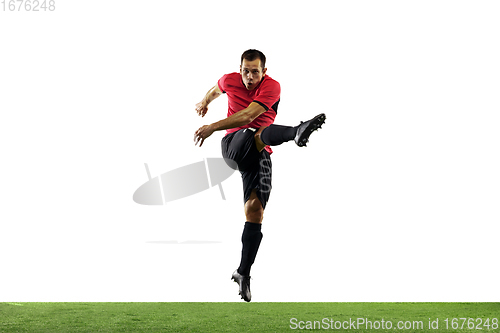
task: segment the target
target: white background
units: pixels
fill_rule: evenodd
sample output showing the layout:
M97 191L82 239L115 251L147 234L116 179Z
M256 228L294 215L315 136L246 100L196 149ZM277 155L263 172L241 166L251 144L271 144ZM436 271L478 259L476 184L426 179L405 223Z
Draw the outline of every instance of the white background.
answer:
M148 163L152 176L210 157L220 157L221 132L214 133L200 149L192 141L196 128L226 117L227 96L215 100L204 119L197 117L193 107L223 74L239 70L240 53L252 47L262 50L268 58L268 74L282 84L282 96L276 124L295 125L323 111L328 116L324 128L312 136L309 148L299 148L292 143L275 147L273 156L273 190L264 219L262 244L252 271L253 301L499 301L498 255L500 180L500 80L500 7L496 1L253 1L56 1L55 12L0 11L0 266L0 301L240 301L230 276L239 263L244 219L240 176L235 174L223 184L227 200L222 201L217 187L164 206L141 206L132 201L132 193L148 179L144 163Z

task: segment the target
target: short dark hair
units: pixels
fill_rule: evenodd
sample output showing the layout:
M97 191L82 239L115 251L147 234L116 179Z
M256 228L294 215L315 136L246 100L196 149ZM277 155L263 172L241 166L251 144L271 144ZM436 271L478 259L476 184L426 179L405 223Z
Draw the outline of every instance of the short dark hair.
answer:
M257 59L260 59L261 61L261 66L263 70L265 68L266 58L264 54L260 51L255 49L249 49L242 54L241 59L241 65L244 59L248 61L253 61Z

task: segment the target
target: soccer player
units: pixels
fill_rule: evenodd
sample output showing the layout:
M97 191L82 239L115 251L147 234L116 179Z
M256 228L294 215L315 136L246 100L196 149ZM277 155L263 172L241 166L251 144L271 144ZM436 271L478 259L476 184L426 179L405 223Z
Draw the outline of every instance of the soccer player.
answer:
M194 138L195 144L201 147L204 141L215 131L226 130L226 134L222 140L222 154L229 166L240 171L243 180L244 196L244 206L246 221L241 239L242 243L241 262L237 270L233 273L232 278L239 286L239 293L245 301L250 302L251 298L250 285L250 269L256 257L262 239L261 226L264 212L271 190L271 174L272 166L270 156L272 152L270 146L275 146L293 140L300 147L305 146L311 133L321 127L326 118L324 114L320 114L308 121L294 127L277 125L273 124L277 113L280 100L280 84L266 74L267 70L265 66L266 58L264 54L257 50L251 49L244 52L241 57L240 71L224 75L215 86L208 91L202 101L196 104L196 112L203 117L207 113L209 104L224 92L228 98L228 112L226 118L211 124L200 127L195 133Z

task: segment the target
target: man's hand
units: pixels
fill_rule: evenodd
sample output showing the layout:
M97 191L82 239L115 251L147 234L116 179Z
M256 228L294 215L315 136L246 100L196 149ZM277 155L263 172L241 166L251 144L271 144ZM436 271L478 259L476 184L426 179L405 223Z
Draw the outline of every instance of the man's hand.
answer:
M201 127L195 132L194 138L195 144L196 146L199 142L200 143L199 146L200 148L207 137L208 138L214 131L214 130L211 125L205 125Z
M200 102L196 104L196 108L195 109L198 115L204 117L208 110L208 105L204 99Z

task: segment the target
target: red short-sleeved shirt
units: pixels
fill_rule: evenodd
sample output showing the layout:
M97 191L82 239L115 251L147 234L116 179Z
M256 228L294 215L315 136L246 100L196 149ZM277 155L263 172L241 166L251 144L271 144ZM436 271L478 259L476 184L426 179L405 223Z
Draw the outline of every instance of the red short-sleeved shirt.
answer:
M228 109L227 118L237 112L246 109L253 101L264 107L267 110L249 124L239 127L227 130L226 135L244 128L259 128L263 126L268 126L273 123L277 113L278 106L280 99L280 84L266 74L257 87L252 90L247 90L242 80L240 73L235 72L223 76L218 82L219 89L228 96ZM265 149L270 153L273 152L268 145Z

